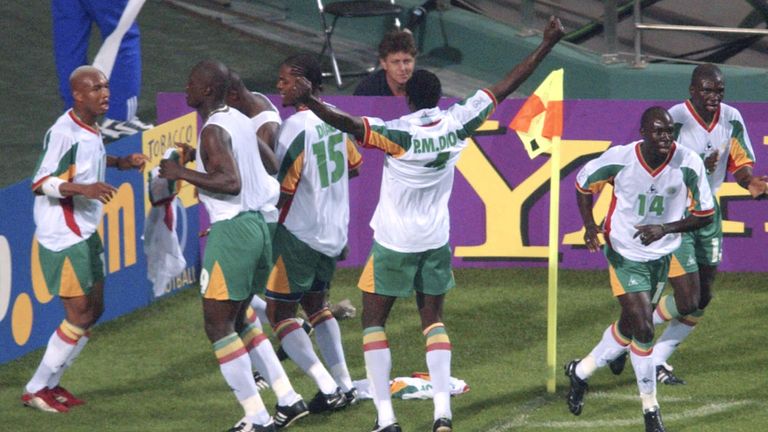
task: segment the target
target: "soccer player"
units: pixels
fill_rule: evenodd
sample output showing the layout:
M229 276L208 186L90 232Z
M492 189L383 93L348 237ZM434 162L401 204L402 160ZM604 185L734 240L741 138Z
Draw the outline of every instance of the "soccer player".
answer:
M65 370L71 366L89 340L91 327L98 321L104 310L103 242L96 231L102 217L103 206L117 193L114 187L104 182L106 167L115 167L121 170L143 168L148 158L140 153L119 157L107 156L96 119L109 109L110 92L108 80L102 72L92 66L80 66L70 74L69 83L73 104L48 131L45 137L42 154L33 178L32 190L36 194L34 207L35 235L40 245L39 258L47 286L51 294L60 296L65 312L65 318L50 338L44 355L34 375L26 385L21 399L25 405L49 412L67 412L71 407L86 403L59 385Z
M187 103L206 121L201 129L199 150L185 156L196 159L196 170L187 169L172 159L161 160L159 176L172 180L184 180L198 187L199 198L205 206L212 223L208 236L200 279L205 330L217 357L222 375L244 409L245 417L229 430L235 432L255 432L276 431L275 423L267 411L259 394L252 375L252 364L248 353L266 340L266 336L255 326L246 326L238 333L245 317L246 308L259 285L258 281L268 275L271 250L269 233L260 210L270 198L259 187L270 180L255 146L254 134L250 119L238 111L226 105L225 99L229 84L229 70L218 61L205 60L192 67L186 89Z
M250 119L260 155L266 171L271 175L269 179L259 185L260 192L268 197L263 207L259 209L267 225L271 244L277 226L278 212L276 205L280 194L280 185L273 176L277 173L278 163L274 152L279 129L282 122L276 107L261 93L248 91L238 73L230 71L230 85L226 100L228 105L240 111ZM283 428L309 414L308 408L302 398L294 390L277 356L268 339L264 339L255 349L249 350L254 372L254 379L258 388L272 387L276 394L278 401L276 408L275 421L277 428ZM259 295L254 295L250 302L245 325L256 327L261 333L263 322L268 322L266 315L266 303ZM267 277L260 278L259 292L265 292ZM272 269L274 257L271 253L268 268Z
M326 124L287 93L298 77L292 74L293 68L300 68L317 95L322 88L322 71L314 55L302 54L287 58L280 67L277 85L284 106L294 106L297 112L284 121L278 140L277 155L281 162L278 176L282 194L278 207L282 209L275 235L275 266L268 282L266 298L268 316L284 350L293 361L316 382L319 391L309 404L310 412L319 412L343 408L356 399L356 392L349 374L341 341L340 329L325 300L336 266L347 242L349 211L348 171L356 169L361 162L361 156L347 135ZM327 365L327 369L315 354L311 340L296 317L298 302L302 306L316 335L318 347Z
M704 165L696 153L674 143L672 118L664 108L651 107L642 114L640 133L643 140L609 149L599 157L587 163L577 175L577 202L585 228L585 244L592 253L599 249L598 232L603 231L606 241L603 250L608 262L611 288L621 307L620 319L605 330L601 340L583 360L573 360L566 365L565 372L571 381L567 401L570 410L575 416L581 413L589 376L628 347L642 403L646 431L659 432L664 431L657 399L652 355L654 332L652 320L652 304L664 285L669 267L670 255L681 243L681 232L692 231L711 223L715 204L706 179ZM592 213L593 197L607 182L613 185L614 202L601 230L596 224ZM690 195L692 209L686 213Z
M732 174L738 184L749 192L754 199L763 196L768 192L767 176L753 176L754 154L744 121L738 110L722 102L724 96L725 84L723 75L717 66L710 64L696 66L693 72L689 89L690 99L674 106L669 111L675 124L676 140L680 145L691 149L703 158L707 171L707 177L712 193L716 194L726 177L726 173ZM716 200L713 223L700 229L684 234L681 247L673 254L669 278L675 294L662 297L654 315L654 321L671 321L654 346L654 361L658 381L667 384L684 384L673 373L666 361L692 331L712 299L712 291L718 266L722 258L722 212ZM700 280L700 292L685 290L687 280L696 278Z
M407 30L397 30L385 34L378 47L379 59L381 69L363 79L355 89L353 94L357 96L405 96L405 84L412 75L414 70L417 51L412 33Z
M412 114L388 122L375 118L351 116L323 104L310 90L310 84L304 79L298 80L295 98L329 124L354 135L364 146L381 150L387 154L383 172L379 203L371 222L375 241L358 286L363 292L363 347L367 373L377 411L377 419L373 431L401 432L394 413L389 388L391 357L384 326L397 297L409 297L415 290L422 331L426 339L426 360L434 391L433 432L449 432L453 430L449 388L451 359L451 344L443 322L443 297L455 284L451 269L451 251L449 245L449 219L448 202L452 189L455 165L462 151L468 144L466 140L493 111L498 101L503 100L529 76L564 34L559 19L552 17L547 24L541 44L499 82L488 89L477 91L462 102L443 110L437 107L441 94L441 83L435 75L425 70L416 71L406 84L406 99Z
M716 194L726 177L726 173L731 173L739 185L748 190L753 199L766 195L768 176L753 176L754 154L744 121L738 110L722 102L725 86L723 75L717 66L710 64L696 66L693 72L689 89L690 99L674 106L669 111L675 124L675 133L678 144L690 148L702 158L707 169L707 177L712 193ZM669 321L669 325L656 342L653 355L657 381L668 385L685 384L685 381L676 376L667 361L675 350L693 330L712 298L712 290L717 269L722 257L722 216L720 207L715 200L715 211L712 224L683 235L681 247L672 255L669 279L675 294L662 296L653 316L656 325ZM610 364L614 373L621 373L626 356L622 356Z

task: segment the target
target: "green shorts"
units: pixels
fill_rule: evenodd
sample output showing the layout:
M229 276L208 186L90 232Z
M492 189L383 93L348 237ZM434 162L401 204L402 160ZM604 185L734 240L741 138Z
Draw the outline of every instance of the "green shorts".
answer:
M338 257L330 257L315 250L295 236L282 225L278 225L275 232L274 241L275 263L267 283L267 290L266 297L278 300L295 302L300 300L305 292L321 292L330 288L330 283L335 272Z
M96 283L104 280L104 264L103 255L104 251L102 241L98 233L93 233L89 238L58 252L51 251L40 244L39 251L39 257L44 278L50 294L66 298L83 296L89 294L92 286Z
M402 253L388 249L374 241L373 246L366 265L358 283L358 287L365 292L394 297L409 297L414 290L429 295L443 295L455 286L455 282L451 267L451 250L448 244L438 248L416 253Z
M263 280L269 273L269 264L271 260L271 248L268 229L260 213L254 212L244 212L231 219L217 222L212 225L207 240L200 279L201 293L205 299L241 301L248 299L251 295L259 293L263 286Z
M630 292L639 292L650 291L652 303L656 303L666 283L671 254L655 260L644 262L638 262L627 259L612 249L606 244L604 248L604 253L609 264L610 282L613 294L617 297Z
M697 273L700 265L718 266L722 259L722 242L723 238L722 225L722 215L720 207L716 204L712 223L700 229L690 232L682 233L682 241L681 245L673 254L669 277L678 277L690 273Z

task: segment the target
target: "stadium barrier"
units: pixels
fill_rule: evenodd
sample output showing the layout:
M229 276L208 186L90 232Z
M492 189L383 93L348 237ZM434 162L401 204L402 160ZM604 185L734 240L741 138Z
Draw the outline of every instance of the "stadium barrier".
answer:
M99 322L105 322L150 304L155 298L151 284L147 277L147 262L143 251L142 236L146 216L150 208L146 190L147 172L157 165L165 149L177 142L185 142L195 146L197 139L197 116L187 115L163 124L143 133L124 138L107 146L108 154L115 155L142 152L152 158L143 175L133 171L107 170L106 182L118 188L117 195L106 205L100 231L104 241L105 285L105 313ZM0 364L10 361L46 344L52 332L61 322L64 312L61 302L51 296L43 278L37 253L39 246L34 236L35 228L32 217L34 194L29 190L32 182L28 179L0 190L0 220ZM194 285L197 281L200 263L197 236L199 229L197 202L191 186L185 185L181 189L176 201L178 216L177 231L188 267L166 287L166 294Z
M516 133L505 128L523 104L524 100L504 100L476 134L460 159L450 204L453 265L457 267L509 267L546 266L548 237L550 168L548 157L529 159ZM560 267L566 269L603 269L606 265L602 254L588 252L583 245L583 228L576 204L574 183L578 169L613 144L625 144L639 139L640 118L643 111L654 104L671 108L675 101L565 100L564 125L561 149ZM724 259L720 269L724 271L768 272L768 227L765 209L767 201L753 201L743 189L731 180L720 187L719 198L725 212L724 230L726 234ZM359 267L364 265L372 243L372 231L368 225L377 203L383 159L382 151L365 149L359 177L350 180L350 199L349 256L342 266ZM734 103L742 113L757 160L755 174L765 174L768 170L768 132L767 103ZM323 99L349 113L392 119L408 112L403 98L332 96ZM182 93L159 93L157 102L159 118L174 118L189 111ZM603 221L610 203L611 190L609 185L596 201L596 220ZM280 108L282 119L294 112L289 108ZM269 96L276 106L281 106L279 96ZM447 107L456 100L444 99L440 106Z

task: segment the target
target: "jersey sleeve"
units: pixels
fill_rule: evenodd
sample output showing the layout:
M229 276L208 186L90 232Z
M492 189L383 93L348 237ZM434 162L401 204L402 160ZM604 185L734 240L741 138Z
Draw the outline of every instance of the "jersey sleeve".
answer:
M485 121L494 111L497 103L494 97L488 90L483 89L478 91L463 101L455 104L446 110L446 113L462 125L462 129L457 131L459 139L465 139L472 135L474 131L482 125Z
M346 141L346 147L348 163L348 170L353 170L359 167L362 163L362 157L360 153L357 148L357 146L354 141L347 136Z
M578 191L584 194L594 194L599 193L606 184L612 184L615 177L625 166L614 159L609 151L599 157L590 161L578 172L576 182L576 187Z
M301 130L298 134L291 134L289 129L283 129L280 133L278 141L278 157L281 161L277 179L280 184L281 192L288 194L294 194L298 185L302 172L304 163L305 137L305 131Z
M363 117L364 126L365 130L362 142L363 147L374 148L381 150L394 157L400 157L406 153L410 148L412 139L407 122L397 120L386 122L379 118L367 117Z
M712 215L715 211L714 206L714 199L706 177L704 165L702 161L696 154L693 153L688 159L686 164L682 168L684 181L689 191L689 195L691 200L690 207L691 214L699 217Z
M732 128L730 140L730 151L728 155L728 162L727 166L728 172L733 173L745 166L753 166L755 162L754 154L749 137L740 113L736 112L735 118L730 121Z
M58 177L66 181L72 181L76 172L76 158L78 146L72 137L68 135L52 131L48 131L44 139L43 147L43 151L40 157L33 178L32 190L36 190L49 176Z

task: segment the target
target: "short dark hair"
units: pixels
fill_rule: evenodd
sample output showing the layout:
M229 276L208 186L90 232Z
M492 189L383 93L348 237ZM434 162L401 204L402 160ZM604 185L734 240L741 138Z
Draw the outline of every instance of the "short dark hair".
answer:
M385 59L387 55L395 53L404 52L416 57L417 51L415 41L411 32L402 30L395 30L385 34L378 47L379 59Z
M718 78L722 79L723 75L721 71L717 66L713 64L708 63L699 65L693 70L691 77L691 86L696 86L701 81L705 79L714 81Z
M416 70L411 77L406 83L406 95L410 104L417 110L436 107L442 95L441 83L438 77L434 74L426 70Z
M313 90L322 90L322 71L321 66L315 54L301 53L289 57L283 61L282 65L293 67L301 70L301 73L312 85Z
M665 108L658 106L652 106L644 111L641 117L641 128L645 128L646 126L651 124L655 119L670 116L669 112Z

